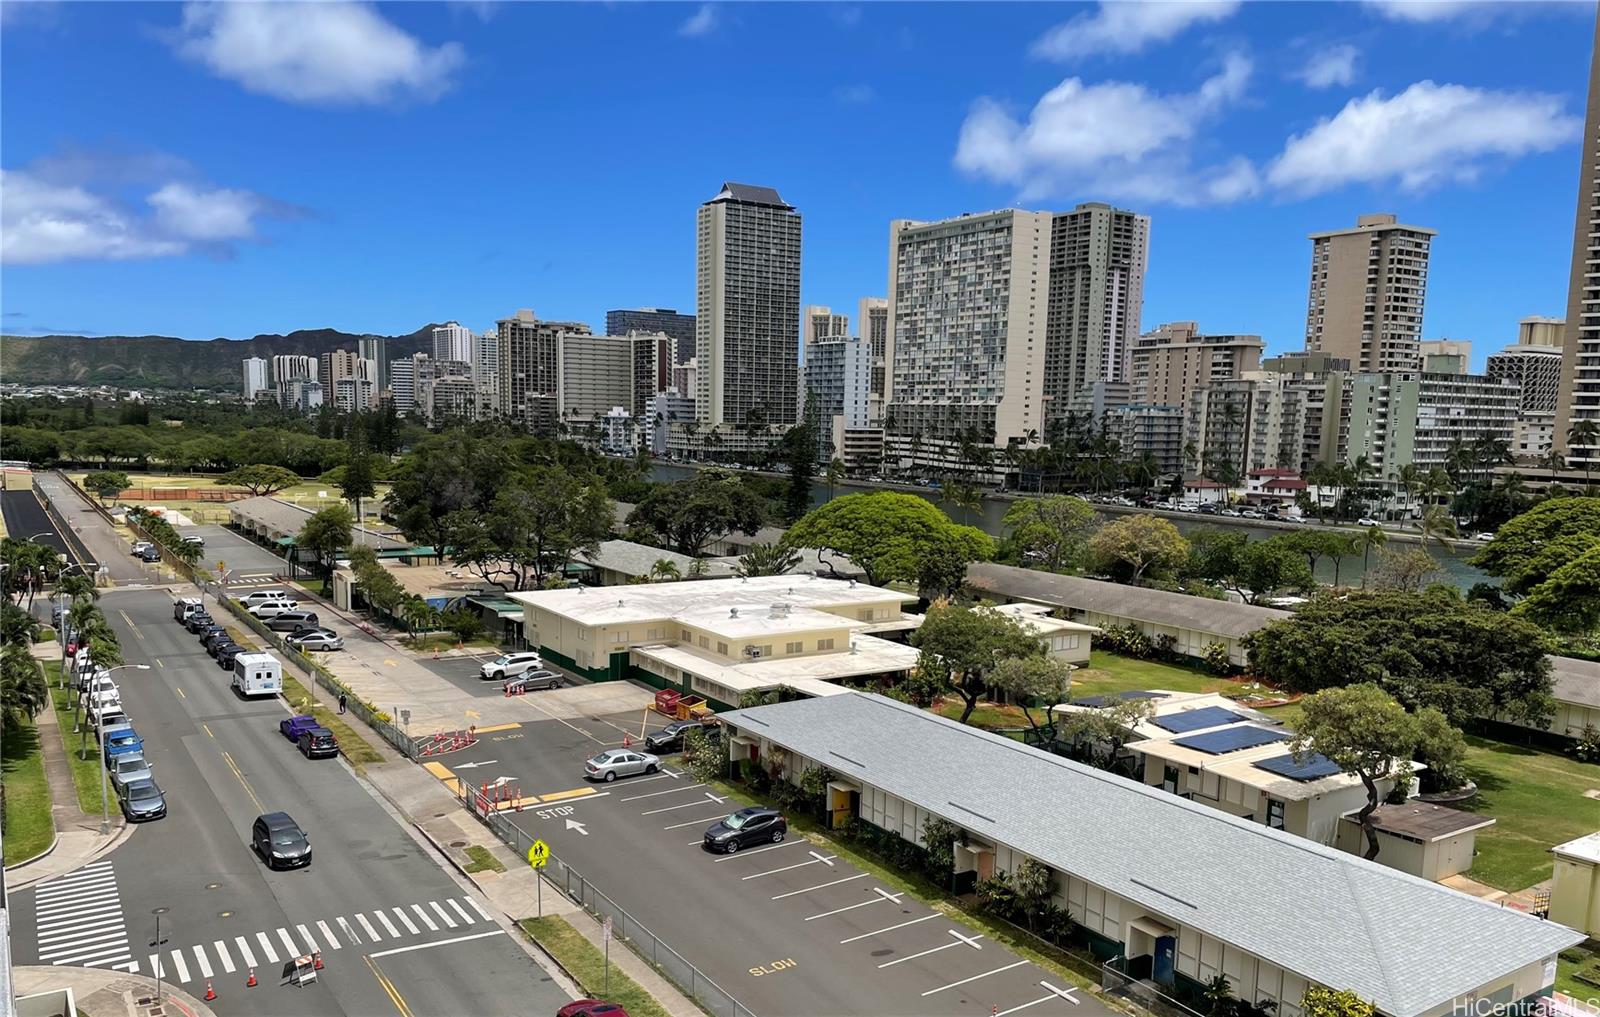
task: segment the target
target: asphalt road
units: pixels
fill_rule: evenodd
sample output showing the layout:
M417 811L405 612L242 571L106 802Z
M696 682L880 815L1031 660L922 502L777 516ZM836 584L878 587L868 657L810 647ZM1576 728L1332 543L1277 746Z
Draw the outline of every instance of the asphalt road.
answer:
M339 760L305 760L276 730L287 712L279 699L243 700L229 689L227 676L171 617L171 599L161 591L106 592L100 600L130 662L151 664L151 671L118 671L123 700L169 802L169 816L144 826L97 866L13 895L13 960L123 966L151 974L159 961L166 977L203 996L209 978L222 998L212 1004L219 1014L344 1014L352 1017L550 1013L567 1001L561 991L489 915L486 903L445 871ZM250 825L259 813L286 810L309 832L315 859L306 869L270 873L248 846ZM279 985L281 965L295 949L320 948L326 966L315 984L302 988ZM156 907L166 907L159 946L153 945ZM248 990L244 983L252 961L260 986Z
M287 572L287 562L263 547L217 524L178 528L181 535L200 535L205 542L199 566L207 571L213 571L218 561L222 561L236 579Z
M82 541L90 557L109 569L111 578L118 583L142 583L150 581L154 574L151 569L131 556L128 545L98 514L93 507L64 480L52 473L35 473L34 477L35 489L41 498L48 498L62 518L73 528L78 539Z
M936 911L798 837L731 855L711 855L700 846L703 829L733 809L669 761L666 773L597 785L584 783L581 762L603 746L619 744L624 729L638 735L638 715L541 721L493 736L439 760L473 781L504 776L519 785L521 793L547 799L513 815L518 826L549 843L556 859L573 867L724 989L762 1017L981 1015L1023 1013L1030 1017L1103 1017L1111 1012L1085 992L1065 993L1070 985ZM558 882L564 878L560 864L548 870Z

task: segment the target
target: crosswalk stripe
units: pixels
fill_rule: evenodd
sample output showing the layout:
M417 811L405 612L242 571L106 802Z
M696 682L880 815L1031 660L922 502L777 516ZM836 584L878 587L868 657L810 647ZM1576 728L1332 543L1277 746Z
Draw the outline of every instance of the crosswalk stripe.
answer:
M474 923L477 920L473 918L453 899L449 899L447 902L456 913L460 915L464 923L469 925Z
M196 962L201 972L202 976L208 979L214 977L214 973L204 949L201 945L197 944L192 947L195 956Z
M401 935L398 930L381 909L374 912L374 916L378 921L393 938L397 938ZM379 937L374 936L375 940ZM363 924L366 924L363 919Z
M138 962L134 960L130 960L125 963L117 963L112 965L112 970L121 970L133 973L137 973L139 969Z
M53 943L60 939L71 938L82 933L105 931L111 928L125 929L124 920L120 916L101 919L74 926L68 929L51 932L47 935L40 935L36 937L42 949L46 948L46 944Z
M332 948L336 950L341 949L342 945L324 920L318 920L316 924Z
M123 946L106 955L89 958L78 962L82 966L89 967L118 965L122 962L131 961L131 955L127 952L127 948Z
M434 901L428 903L438 915L441 920L445 922L448 928L453 929L458 927L456 922L452 919L438 902Z
M214 941L213 946L226 973L234 973L236 969L229 952L223 940Z
M69 963L78 963L82 958L102 956L120 956L127 953L128 947L124 939L117 938L98 942L77 944L70 949L53 955L49 959L52 964Z
M57 944L41 951L41 959L51 959L72 954L83 947L114 942L124 942L126 938L126 930L120 929L106 930L76 938L70 942Z
M281 941L285 946L287 953L287 957L291 958L299 956L299 950L289 933L282 926L275 930Z
M178 973L180 982L185 983L190 982L190 974L187 966L184 960L182 952L178 950L172 950L171 955Z
M115 874L107 873L102 876L97 876L91 880L70 884L53 886L48 889L41 888L35 892L35 898L42 905L47 905L58 901L103 888L115 888Z
M475 910L479 912L486 921L492 920L492 916L474 899L469 897L465 899Z
M149 960L152 974L157 977L165 977L165 972L160 959L160 955L149 955Z
M256 932L255 936L269 964L278 964L279 958L272 944L264 932Z
M340 927L344 932L346 936L353 944L358 946L363 944L361 937L357 934L349 921L340 915L336 920Z
M427 915L420 904L413 904L411 907L421 921L427 926L430 931L438 931L438 927Z
M395 907L391 909L399 920L408 930L412 934L419 934L420 930L411 920L403 910L399 907Z
M307 928L304 924L297 924L296 929L307 944L307 951L310 953L320 952L317 944Z
M357 913L356 920L367 934L368 938L375 942L381 941L382 937L368 920L364 914ZM383 918L383 913L380 911L374 913L381 919ZM391 932L394 932L393 927L388 925ZM398 936L397 932L393 933Z
M246 940L241 936L235 936L235 944L239 950L242 958L248 967L253 968L259 965Z
M115 891L103 899L92 902L74 904L70 907L41 913L37 924L44 926L53 926L72 923L94 914L120 911L118 896Z

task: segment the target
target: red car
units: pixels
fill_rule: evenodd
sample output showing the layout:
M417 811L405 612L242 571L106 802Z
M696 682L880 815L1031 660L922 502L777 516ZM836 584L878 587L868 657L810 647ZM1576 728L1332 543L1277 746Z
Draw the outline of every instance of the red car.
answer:
M627 1011L620 1005L592 999L579 999L561 1008L557 1013L557 1017L628 1017Z

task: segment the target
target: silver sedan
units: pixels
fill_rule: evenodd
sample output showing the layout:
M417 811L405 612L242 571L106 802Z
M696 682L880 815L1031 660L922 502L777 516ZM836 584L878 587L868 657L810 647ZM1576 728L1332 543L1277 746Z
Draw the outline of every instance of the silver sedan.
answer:
M659 757L630 749L609 749L587 760L585 766L586 779L612 781L619 777L653 773L659 769Z
M146 781L154 778L148 763L140 754L124 754L113 757L114 764L109 777L119 797L125 793L129 784L138 781Z

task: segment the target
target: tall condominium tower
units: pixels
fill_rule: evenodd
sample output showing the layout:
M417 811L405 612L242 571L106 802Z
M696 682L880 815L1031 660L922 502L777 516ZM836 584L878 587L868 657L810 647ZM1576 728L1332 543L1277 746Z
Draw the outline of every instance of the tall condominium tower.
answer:
M381 398L388 389L390 384L388 372L389 362L386 353L387 339L382 336L368 334L358 339L358 352L361 359L370 362L371 368L367 376L374 384L374 399Z
M432 347L431 358L436 361L445 361L467 363L474 363L474 355L475 337L470 329L453 321L432 329Z
M558 337L563 333L587 334L591 331L587 325L575 322L540 321L531 310L521 309L512 317L498 321L499 389L498 410L533 433L553 434L557 425L560 384Z
M265 358L251 357L242 360L243 388L243 400L248 403L253 403L260 394L269 390L268 362Z
M888 302L885 298L865 297L860 299L858 306L858 325L860 336L869 346L873 360L870 393L880 403L882 399L885 384L888 325Z
M1393 214L1360 215L1356 228L1310 234L1313 245L1306 332L1306 350L1349 360L1357 373L1417 370L1431 243L1435 230L1400 224Z
M664 333L674 340L673 355L676 363L684 363L695 356L696 332L696 319L694 315L680 313L670 308L609 309L606 313L605 331L608 335L621 336L631 331Z
M808 347L819 339L826 338L842 337L850 335L848 315L834 314L828 306L807 305L802 312L803 338L804 344Z
M771 188L725 182L720 193L699 207L697 222L696 414L703 426L741 425L754 420L780 425L794 424L798 407L798 338L802 216Z
M1600 427L1600 210L1600 120L1600 21L1597 21L1595 42L1591 62L1577 199L1560 392L1554 428L1555 449L1565 456L1569 466L1589 469L1600 465L1600 438L1573 443L1568 438L1569 430L1583 420Z
M1144 275L1147 266L1150 217L1099 203L1086 203L1054 216L1049 241L1049 303L1045 332L1044 391L1047 413L1054 418L1064 415L1068 401L1077 391L1098 381L1120 383L1128 380L1129 358L1140 331Z
M1521 410L1525 413L1552 413L1556 410L1562 372L1562 343L1565 323L1559 319L1531 317L1520 321L1518 342L1488 356L1485 374L1493 378L1512 380L1521 387Z
M1132 352L1130 375L1133 404L1187 407L1192 391L1216 382L1238 378L1259 368L1264 345L1260 336L1238 334L1216 335L1201 334L1195 321L1183 321L1164 324L1140 337Z

